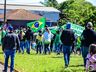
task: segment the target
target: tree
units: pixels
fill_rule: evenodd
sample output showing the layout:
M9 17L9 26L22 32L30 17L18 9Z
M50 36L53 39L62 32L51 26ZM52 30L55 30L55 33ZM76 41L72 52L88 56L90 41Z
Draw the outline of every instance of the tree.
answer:
M44 2L39 2L45 6L49 7L53 7L58 8L58 2L55 0L44 0Z
M61 11L60 16L60 18L59 23L64 24L69 21L73 23L79 24L83 26L89 21L93 22L94 26L96 25L96 7L91 4L92 3L85 1L87 0L67 0L59 4L58 3L56 0L45 0L43 4L46 6L49 6L54 7Z
M90 3L84 0L67 0L63 2L64 3L59 4L59 8L58 9L62 12L60 13L64 14L64 18L62 18L66 21L65 22L69 21L73 23L84 25L86 25L84 24L88 21L92 21L92 17L93 15L95 19L96 15L94 15L95 12L94 11L96 7L95 7Z

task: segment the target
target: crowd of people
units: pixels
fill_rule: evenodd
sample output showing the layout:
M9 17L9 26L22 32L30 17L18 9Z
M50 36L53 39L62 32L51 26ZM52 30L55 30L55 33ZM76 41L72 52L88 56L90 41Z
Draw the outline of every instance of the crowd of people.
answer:
M93 26L91 22L88 22L85 27L85 29L81 35L80 37L77 37L71 28L71 24L66 24L66 29L63 30L63 29L58 28L56 32L56 34L51 33L50 28L49 30L48 26L45 26L45 30L44 31L40 30L39 29L38 33L34 33L31 29L30 27L24 28L21 27L19 30L14 30L12 26L11 25L7 27L7 30L4 26L1 30L2 31L1 33L2 41L1 39L2 43L2 51L4 52L5 58L4 68L3 72L7 72L8 63L9 55L11 58L10 72L13 72L14 70L14 59L16 52L18 52L24 54L25 50L26 50L27 53L30 54L32 48L33 49L36 51L36 54L51 54L51 52L55 52L58 56L61 53L65 54L64 55L65 68L67 68L69 66L70 60L70 56L73 50L74 53L74 49L76 53L76 51L80 51L80 52L82 55L84 63L84 67L86 68L86 72L91 71L91 72L96 71L96 43L95 45L96 41L96 33L93 28ZM75 48L77 43L81 45L77 48Z

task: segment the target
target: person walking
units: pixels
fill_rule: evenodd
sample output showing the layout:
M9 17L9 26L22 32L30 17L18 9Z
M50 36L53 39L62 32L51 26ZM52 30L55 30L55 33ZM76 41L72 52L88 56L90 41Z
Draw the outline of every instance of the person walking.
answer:
M84 63L84 66L86 66L86 58L88 53L89 47L90 44L95 43L96 43L96 33L93 29L93 26L91 22L88 22L85 28L85 29L81 35L81 50Z
M52 36L53 36L48 27L46 27L45 30L44 35L43 33L44 37L43 35L44 45L44 54L46 54L48 50L49 54L50 54L50 47Z
M60 54L61 41L60 38L61 35L59 30L56 31L55 41L54 39L55 47L55 52L58 54L56 55Z
M3 72L7 72L8 62L9 56L11 59L10 68L10 72L13 72L14 70L14 61L16 50L18 50L20 47L20 42L18 36L14 33L13 32L13 27L11 26L8 27L8 32L4 37L2 42L3 48L2 49L4 53L5 60L4 64L4 68Z
M25 42L25 33L22 31L20 31L20 33L18 35L20 42L20 47L19 52L23 52L21 53L24 54Z
M70 54L72 49L72 45L75 40L75 36L74 33L71 28L71 24L66 24L66 30L63 30L62 34L61 35L61 41L63 44L63 51L65 64L65 68L67 68L69 64L70 60Z
M26 41L25 45L26 43L26 47L27 51L26 51L29 55L30 53L31 40L33 40L33 33L30 28L29 26L25 34Z

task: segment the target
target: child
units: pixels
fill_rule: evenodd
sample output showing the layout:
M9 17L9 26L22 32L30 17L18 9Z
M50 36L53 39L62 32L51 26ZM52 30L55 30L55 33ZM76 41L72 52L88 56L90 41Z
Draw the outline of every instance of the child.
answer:
M86 66L86 72L96 72L96 44L91 44L89 47L89 54L87 55Z
M36 46L36 51L37 55L39 50L40 54L42 53L43 44L42 40L43 42L43 38L42 31L39 31L39 33L36 38L37 48Z

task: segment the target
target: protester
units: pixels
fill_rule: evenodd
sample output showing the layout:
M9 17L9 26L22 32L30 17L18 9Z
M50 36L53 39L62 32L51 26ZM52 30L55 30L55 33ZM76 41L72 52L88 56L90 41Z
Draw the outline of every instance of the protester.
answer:
M1 29L1 39L3 39L7 32L6 33L6 29L2 28Z
M86 59L86 72L96 72L96 44L91 44L89 47L89 52Z
M58 54L56 55L60 54L61 41L60 38L61 35L59 30L57 30L54 42L55 44L55 52Z
M23 55L24 53L25 41L25 33L22 31L21 30L18 36L20 41L20 47L19 52L22 52Z
M38 35L36 37L36 45L37 43L36 51L37 55L39 50L40 55L42 53L43 45L43 35L41 30L40 30Z
M5 28L2 27L1 30L1 45L3 40L3 39L7 33ZM2 47L3 49L3 44Z
M50 46L50 50L51 52L54 51L54 42L56 34L53 34L53 38L51 40Z
M70 60L70 54L72 49L72 45L75 39L74 33L71 29L71 24L67 23L69 24L66 24L66 30L63 30L62 34L61 35L61 41L63 44L63 51L65 64L65 68L68 67Z
M4 68L3 72L7 72L8 62L9 57L11 57L10 71L11 72L15 71L14 70L14 59L16 51L16 49L17 51L20 46L20 42L18 36L14 33L13 32L13 27L11 26L8 27L8 32L3 39L2 44L3 46L2 51L3 49L5 59Z
M48 51L50 55L50 45L52 36L53 36L48 27L46 27L45 30L43 38L44 42L44 54L48 53L46 52Z
M33 33L30 28L29 26L25 34L26 41L26 45L27 53L30 54L30 50L31 42L33 39Z
M84 66L86 66L86 58L88 53L89 47L89 45L96 42L96 33L93 29L93 26L91 22L88 22L86 26L84 31L83 32L81 36L81 47L82 55L84 63Z

